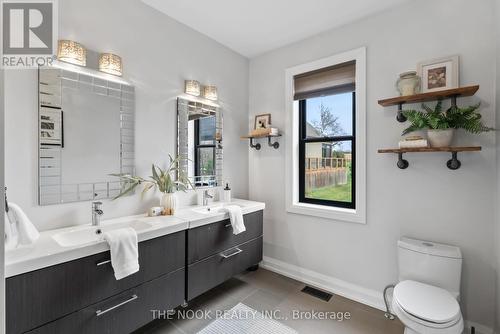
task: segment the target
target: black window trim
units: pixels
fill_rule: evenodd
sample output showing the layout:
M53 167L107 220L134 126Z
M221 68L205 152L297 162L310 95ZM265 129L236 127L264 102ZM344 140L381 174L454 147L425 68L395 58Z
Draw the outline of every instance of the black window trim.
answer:
M311 138L307 138L306 125L306 99L302 99L298 101L299 103L299 202L304 203L314 204L341 208L352 209L356 209L356 125L356 95L354 90L352 93L352 135L348 136L317 137ZM348 202L329 200L307 198L305 195L305 147L307 143L324 142L338 142L341 141L351 141L351 155L352 173L351 178L352 182L351 187L351 195L352 201Z

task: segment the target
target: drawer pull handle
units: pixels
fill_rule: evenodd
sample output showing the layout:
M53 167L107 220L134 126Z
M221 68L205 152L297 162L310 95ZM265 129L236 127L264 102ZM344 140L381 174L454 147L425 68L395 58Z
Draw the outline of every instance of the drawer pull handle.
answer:
M227 228L232 226L232 224L230 223L228 224L227 224L223 227Z
M137 295L132 295L131 298L128 299L118 304L107 309L103 311L101 310L97 310L96 312L96 316L98 317L104 315L104 314L122 306L139 298L138 297Z
M231 258L232 257L243 252L244 251L239 248L235 248L235 251L228 255L224 254L225 253L220 253L221 256L225 259Z
M110 263L111 263L111 260L107 260L100 262L95 265L100 266Z

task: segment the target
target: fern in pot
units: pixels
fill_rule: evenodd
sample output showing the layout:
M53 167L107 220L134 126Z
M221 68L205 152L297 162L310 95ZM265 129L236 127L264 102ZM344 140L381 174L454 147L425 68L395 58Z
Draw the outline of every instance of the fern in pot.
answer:
M481 114L475 111L480 108L480 104L461 108L454 106L445 111L442 110L442 103L440 100L433 109L424 104L422 105L423 111L415 110L407 110L402 112L412 124L403 131L402 135L421 130L427 130L427 137L432 147L445 147L450 146L454 135L455 129L463 129L468 132L476 134L493 130L495 130L484 125L481 120Z
M120 178L123 184L120 194L113 199L119 198L133 191L138 185L144 185L141 195L142 196L151 189L158 190L162 193L160 204L163 208L163 215L172 215L178 210L179 204L176 191L180 190L185 192L189 187L193 187L191 182L182 170L178 166L180 158L173 159L169 154L169 164L168 168L164 169L152 164L152 175L147 179L138 176L134 176L127 174L110 174ZM177 174L177 180L174 179L174 174Z

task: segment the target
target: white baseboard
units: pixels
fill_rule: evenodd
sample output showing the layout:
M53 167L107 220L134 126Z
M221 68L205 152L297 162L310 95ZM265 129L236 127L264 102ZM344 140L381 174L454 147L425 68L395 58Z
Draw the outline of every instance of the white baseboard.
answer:
M382 292L370 289L354 284L326 275L272 258L264 256L260 266L265 269L275 272L282 275L299 281L355 301L375 308L380 310L385 311L385 306ZM470 321L465 321L464 333L470 333L470 328L475 326L476 334L495 334L492 328Z
M465 333L470 333L471 326L475 328L475 333L478 334L495 334L495 331L491 328L475 322L470 321L466 320L468 321L465 321Z
M385 306L382 293L374 290L369 289L332 277L322 274L290 264L284 262L276 259L264 256L261 263L261 267L277 273L327 291L381 310L385 311Z

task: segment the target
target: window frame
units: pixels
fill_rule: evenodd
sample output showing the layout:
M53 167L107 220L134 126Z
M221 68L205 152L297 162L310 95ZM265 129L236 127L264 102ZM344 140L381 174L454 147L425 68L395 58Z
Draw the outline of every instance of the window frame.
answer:
M298 100L299 108L299 120L298 124L299 132L299 190L299 202L341 208L352 209L356 209L356 134L356 92L352 90L352 131L352 135L316 137L307 137L307 99ZM351 162L352 168L351 183L351 202L308 198L305 195L305 178L306 172L305 165L306 147L307 143L341 142L344 141L351 141ZM322 153L324 148L322 146Z
M285 124L283 133L285 137L285 195L284 200L287 213L322 218L322 222L341 222L366 224L366 112L366 47L361 47L356 49L344 52L285 69ZM299 201L299 129L297 125L299 121L298 102L294 100L295 93L294 88L294 78L302 74L353 61L356 62L355 80L356 86L356 115L355 119L356 147L355 157L356 161L355 209L335 207L310 203L303 203Z

